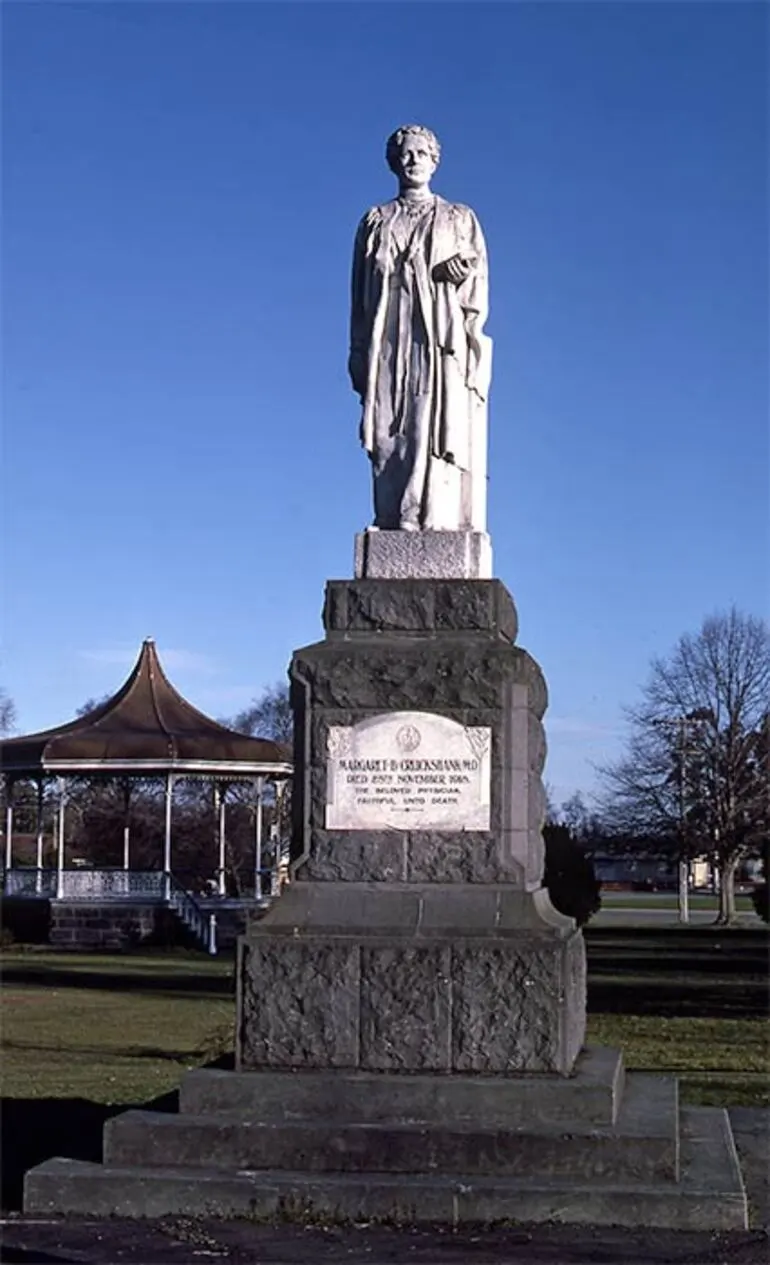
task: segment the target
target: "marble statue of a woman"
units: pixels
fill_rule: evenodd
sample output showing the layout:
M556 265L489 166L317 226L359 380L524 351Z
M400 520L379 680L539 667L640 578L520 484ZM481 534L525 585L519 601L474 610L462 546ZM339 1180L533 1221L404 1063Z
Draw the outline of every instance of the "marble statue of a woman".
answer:
M491 340L483 332L488 306L487 254L480 224L472 210L431 193L430 181L439 163L440 149L435 135L423 126L409 125L398 129L387 141L386 158L400 185L397 199L369 209L359 225L354 246L349 369L352 383L362 402L361 441L371 460L374 489L374 527L387 530L486 531L486 405L491 373Z

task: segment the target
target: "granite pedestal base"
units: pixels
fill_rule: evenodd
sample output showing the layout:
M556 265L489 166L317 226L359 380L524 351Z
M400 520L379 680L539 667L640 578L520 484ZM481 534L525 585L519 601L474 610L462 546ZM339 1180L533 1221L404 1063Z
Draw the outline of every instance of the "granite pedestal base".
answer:
M493 580L408 580L332 581L327 588L324 641L295 652L291 670L295 739L293 879L285 896L253 927L240 946L237 1058L242 1069L290 1067L416 1071L553 1072L568 1074L582 1045L585 1026L585 958L582 934L552 907L542 884L544 795L543 788L545 682L533 658L513 644L517 627L514 605L503 585ZM416 819L410 828L361 827L354 815L344 828L328 826L330 736L377 717L407 714L414 719L447 718L462 733L484 733L489 761L484 830L451 821L439 830Z

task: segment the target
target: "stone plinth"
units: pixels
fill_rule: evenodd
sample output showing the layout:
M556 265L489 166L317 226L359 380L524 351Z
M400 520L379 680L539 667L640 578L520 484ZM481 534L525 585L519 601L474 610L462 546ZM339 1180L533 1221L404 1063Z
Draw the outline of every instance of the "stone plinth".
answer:
M616 1123L582 1124L572 1119L569 1132L563 1123L548 1126L540 1121L504 1129L497 1123L457 1122L452 1111L442 1120L409 1119L392 1114L387 1120L363 1121L357 1118L357 1102L341 1108L335 1132L336 1145L330 1145L330 1116L308 1120L296 1112L294 1084L303 1078L294 1077L285 1087L282 1115L270 1119L259 1104L247 1115L172 1113L131 1110L107 1121L104 1133L104 1164L115 1169L139 1166L301 1171L306 1168L317 1173L373 1173L455 1172L470 1177L498 1176L540 1178L571 1177L575 1180L603 1180L611 1170L615 1180L676 1181L679 1175L677 1083L672 1077L630 1076Z
M542 719L547 700L546 682L533 658L513 644L517 619L511 597L499 581L404 581L333 582L328 586L324 615L327 639L295 653L291 669L295 730L295 768L303 770L294 787L294 879L299 882L507 883L517 889L533 891L541 886L544 854L541 831L545 802L541 774L546 753ZM327 784L330 729L349 726L386 714L420 711L437 714L466 727L490 730L490 828L485 831L421 830L417 818L413 829L328 830L327 825Z
M482 1129L563 1128L611 1127L618 1123L626 1078L622 1055L618 1050L595 1047L583 1050L570 1077L536 1074L513 1076L402 1074L397 1077L364 1071L307 1072L296 1076L283 1070L238 1073L212 1068L195 1069L186 1075L180 1088L180 1111L194 1117L224 1114L276 1124L291 1115L306 1122L341 1118L361 1124L419 1121L428 1127L451 1124Z
M424 580L447 579L488 580L492 578L492 551L490 538L486 532L464 531L430 531L381 530L369 528L355 537L354 565L356 578L395 580L408 578Z
M295 753L293 882L281 900L240 944L237 1059L239 1068L342 1068L397 1072L569 1073L582 1045L585 1027L585 957L582 937L572 921L555 912L542 885L542 843L545 682L533 658L513 644L517 623L513 602L502 584L492 580L409 580L333 582L327 588L324 641L296 652L291 668Z

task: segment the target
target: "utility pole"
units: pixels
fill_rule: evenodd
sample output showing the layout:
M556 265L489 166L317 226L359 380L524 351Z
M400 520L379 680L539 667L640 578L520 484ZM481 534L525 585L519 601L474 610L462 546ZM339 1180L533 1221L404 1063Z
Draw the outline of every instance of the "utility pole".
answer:
M679 921L684 924L689 923L689 887L690 869L686 843L686 777L685 770L687 717L681 715L678 719L679 727L679 819L681 852L678 867L678 893Z
M689 923L689 894L690 864L687 846L687 809L686 794L687 790L686 769L686 762L689 751L687 736L689 727L712 718L711 710L702 708L671 719L657 719L652 722L655 726L675 728L677 734L676 747L678 755L677 798L678 827L680 844L680 856L678 866L678 897L679 921L684 924Z

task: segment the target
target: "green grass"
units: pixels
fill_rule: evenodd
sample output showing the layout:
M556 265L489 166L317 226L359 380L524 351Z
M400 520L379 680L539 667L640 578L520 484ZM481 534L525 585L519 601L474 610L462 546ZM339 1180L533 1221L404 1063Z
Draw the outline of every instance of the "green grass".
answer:
M146 1102L177 1087L185 1070L231 1052L234 1026L233 959L212 959L181 953L123 956L9 951L1 955L2 997L3 1095L8 1098L79 1098L106 1105ZM626 1013L589 1015L589 1043L622 1048L628 1069L675 1072L681 1077L683 1097L686 1102L716 1105L770 1105L767 1071L770 1025L765 1017L731 1018ZM622 976L623 989L633 993L636 974ZM738 982L733 975L723 981L728 996ZM638 989L649 989L653 981L639 976Z
M678 905L677 893L643 893L618 891L602 889L602 903L605 908L651 909L649 908L677 910ZM689 907L694 910L718 912L718 901L715 896L707 894L691 894L689 898ZM750 896L738 895L736 899L736 912L753 912L753 906Z
M656 1015L597 1014L589 1016L587 1040L592 1044L621 1048L628 1070L675 1073L679 1076L682 1101L691 1105L727 1106L731 1105L770 1106L770 1081L767 1068L770 1051L770 1022L761 1018L742 1019L686 1017L663 1017Z
M234 1007L230 985L233 961L175 954L134 957L7 952L0 956L2 972L2 1088L5 1098L81 1098L104 1104L146 1101L177 1087L184 1071L232 1050Z

